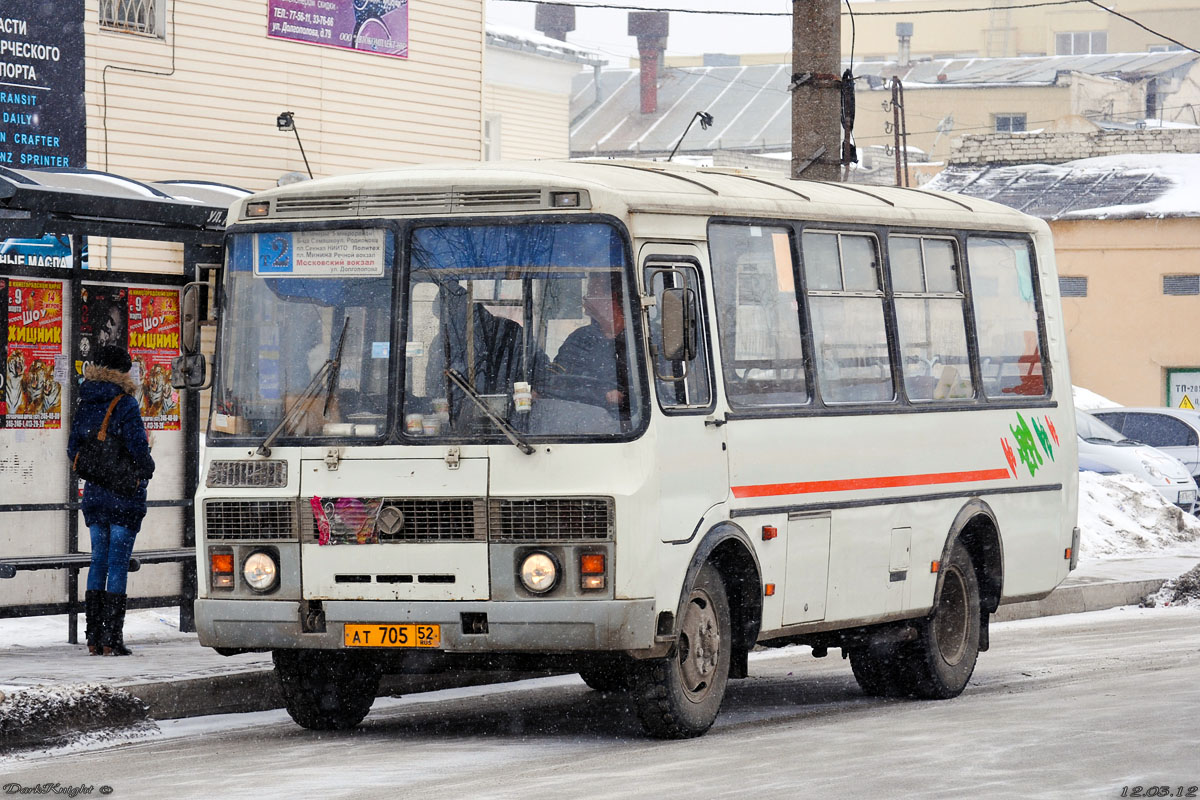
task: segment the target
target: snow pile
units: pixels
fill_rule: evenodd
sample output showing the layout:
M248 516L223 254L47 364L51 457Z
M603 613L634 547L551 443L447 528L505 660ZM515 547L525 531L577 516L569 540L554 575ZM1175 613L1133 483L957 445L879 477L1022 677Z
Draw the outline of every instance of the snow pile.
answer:
M1170 579L1165 582L1158 592L1147 597L1144 604L1149 607L1180 605L1200 604L1200 565L1198 565L1176 579Z
M122 690L98 684L84 684L73 686L41 686L0 694L0 752L31 745L70 741L82 734L130 726L153 727L153 723L146 721L148 708L141 700Z
M1194 546L1200 542L1200 521L1170 503L1152 487L1138 478L1127 475L1104 475L1082 471L1079 475L1079 508L1078 523L1081 530L1080 558L1098 558L1155 554L1184 549L1194 550Z
M1075 408L1090 411L1105 408L1111 408L1122 407L1117 403L1112 401L1096 393L1084 388L1077 386L1073 386L1072 391Z

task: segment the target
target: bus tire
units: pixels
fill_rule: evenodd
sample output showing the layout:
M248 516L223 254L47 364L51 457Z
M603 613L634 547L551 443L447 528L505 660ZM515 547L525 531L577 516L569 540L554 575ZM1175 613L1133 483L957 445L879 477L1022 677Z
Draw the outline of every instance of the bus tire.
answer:
M629 665L610 659L598 657L595 661L580 665L579 670L579 675L586 685L593 690L601 692L615 692L624 691L630 688L631 680Z
M912 682L908 667L908 660L897 645L869 645L849 650L849 658L854 677L862 690L867 696L884 697L906 697L912 691Z
M356 727L368 713L375 699L382 672L374 661L360 654L336 650L274 650L273 661L286 709L297 725L312 730L344 730Z
M971 556L957 541L952 548L950 556L941 566L941 586L933 614L920 625L918 639L906 648L912 696L929 699L949 699L957 696L963 691L973 672L979 652L981 630L980 591Z
M701 735L711 727L718 713L727 686L732 646L732 629L729 605L723 581L715 567L706 563L697 575L680 617L678 639L671 655L665 658L648 660L637 665L631 690L633 701L644 730L651 738L682 739Z

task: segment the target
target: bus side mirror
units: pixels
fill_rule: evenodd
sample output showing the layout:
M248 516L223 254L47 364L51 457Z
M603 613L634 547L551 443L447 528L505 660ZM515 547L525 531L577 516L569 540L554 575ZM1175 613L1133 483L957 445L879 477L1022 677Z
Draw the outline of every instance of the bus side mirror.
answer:
M181 350L185 356L193 356L199 348L199 339L198 335L200 299L199 289L202 283L189 283L183 288L181 303Z
M202 390L207 388L211 384L206 383L207 366L205 356L199 353L181 355L172 360L171 384L175 389Z
M668 361L689 361L695 358L697 351L697 319L696 294L689 288L665 288L660 302L661 326L661 356Z

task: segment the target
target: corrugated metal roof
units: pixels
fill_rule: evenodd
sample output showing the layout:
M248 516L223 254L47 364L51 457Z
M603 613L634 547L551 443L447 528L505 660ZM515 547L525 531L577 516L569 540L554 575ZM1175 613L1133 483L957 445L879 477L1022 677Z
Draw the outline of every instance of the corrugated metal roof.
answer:
M634 69L601 70L599 77L599 102L594 74L582 72L572 83L570 149L574 156L599 155L622 156L665 155L673 149L695 112L702 110L712 114L716 122L707 131L693 125L679 152L710 153L714 150L778 151L791 149L790 64L665 68L659 81L657 113L640 114L640 74ZM1191 52L1144 53L992 59L978 58L918 62L905 69L884 61L855 64L855 76L885 78L899 74L907 89L941 86L1053 85L1061 74L1070 72L1132 80L1181 74L1191 68L1200 58ZM877 82L863 81L858 85L860 94Z
M1000 203L1028 214L1049 220L1068 219L1114 219L1188 217L1200 216L1200 198L1186 188L1200 179L1200 154L1153 154L1113 156L1078 160L1057 165L1036 164L983 167L951 166L938 175L927 187Z

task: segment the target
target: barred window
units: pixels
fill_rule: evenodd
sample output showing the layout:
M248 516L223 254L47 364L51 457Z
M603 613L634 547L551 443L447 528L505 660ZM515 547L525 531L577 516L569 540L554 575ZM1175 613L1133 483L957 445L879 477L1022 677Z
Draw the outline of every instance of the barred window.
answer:
M1200 295L1200 275L1163 275L1163 295L1189 296Z
M1063 297L1086 297L1088 294L1088 278L1076 276L1060 276L1059 281L1060 295Z
M99 9L100 28L104 29L141 34L163 38L165 0L100 0Z

